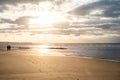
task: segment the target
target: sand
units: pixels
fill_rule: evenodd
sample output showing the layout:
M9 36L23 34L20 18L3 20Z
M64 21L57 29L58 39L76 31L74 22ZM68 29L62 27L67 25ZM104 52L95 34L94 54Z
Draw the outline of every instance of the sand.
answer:
M120 80L120 62L116 62L100 60L90 59L86 59L78 57L74 57L56 56L47 56L29 55L29 54L33 52L27 51L0 51L0 80ZM38 53L33 53L36 54Z

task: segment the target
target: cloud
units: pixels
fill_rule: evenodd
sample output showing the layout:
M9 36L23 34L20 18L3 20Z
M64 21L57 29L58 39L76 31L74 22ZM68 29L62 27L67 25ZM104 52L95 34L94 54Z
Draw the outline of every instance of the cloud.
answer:
M98 1L84 5L77 8L72 11L74 14L85 16L86 15L90 15L91 12L97 10L102 10L103 11L101 15L98 16L111 17L116 17L120 16L120 9L119 4L120 6L120 0L100 0Z
M22 26L27 27L28 25L29 19L34 17L28 16L22 16L24 17L19 17L19 18L13 21L14 20L8 19L1 19L0 23L6 23L13 24L17 24L18 26Z
M17 4L21 4L21 3L37 3L41 1L45 1L45 0L0 0L0 3L1 5L17 5ZM47 0L46 1L47 1Z
M33 18L30 16L22 16L24 17L19 17L19 18L15 20L7 19L3 19L3 17L0 21L1 24L3 24L3 27L0 28L0 33L15 33L24 32L28 32L28 30L27 30L29 27L28 23L30 18Z
M101 29L104 32L103 35L106 34L110 34L115 33L113 34L120 34L118 33L120 30L119 31L120 23L120 10L119 3L120 5L120 0L98 0L98 1L90 3L80 6L75 9L72 9L74 10L70 12L71 14L77 16L75 17L82 17L88 20L86 21L81 22L79 21L77 19L78 22L76 22L72 25L77 28L83 27L90 27L92 30L93 26L95 28ZM93 35L95 31L96 31L95 36L100 31L96 30L94 31L93 30ZM79 19L83 20L81 18L78 19L81 20ZM106 32L104 31L105 29L106 31ZM119 29L117 30L115 29ZM114 32L116 31L116 33ZM86 31L85 33L87 33ZM77 27L76 26L77 24Z
M3 12L4 10L8 10L8 8L9 7L0 5L0 12Z
M17 6L19 4L32 4L33 5L34 4L39 5L40 2L43 2L48 1L52 3L57 6L59 6L64 3L66 3L71 1L73 0L0 0L0 12L2 12L8 9L10 7L7 5Z
M9 9L8 5L18 6L16 5L20 4L29 3L36 4L40 2L38 1L45 1L43 0L0 0L0 12L2 12Z
M2 24L3 23L7 23L16 25L18 26L13 27L13 26L10 28L2 29L3 31L5 30L6 32L10 32L11 30L11 33L16 32L16 33L21 32L29 32L31 34L50 34L65 35L73 35L77 36L84 35L92 35L101 36L109 34L120 34L119 31L120 33L119 25L120 25L118 20L114 19L116 20L111 19L103 20L97 20L95 19L89 20L86 22L77 23L77 26L76 23L71 25L69 24L71 23L67 22L60 23L57 25L52 26L54 27L49 27L49 30L47 27L45 30L45 27L43 31L43 29L39 27L35 29L35 28L29 28L28 21L29 21L30 18L34 18L30 16L22 16L24 17L19 17L19 18L13 21L9 19L1 19ZM28 28L30 29L29 31ZM114 23L115 22L117 23Z
M24 3L38 3L42 1L49 1L53 2L57 4L61 4L65 2L69 2L73 0L0 0L0 4L5 5L3 4L7 4L14 5Z
M22 25L27 27L28 25L29 19L33 17L29 16L24 16L22 17L21 17L15 20L14 23L15 24Z
M10 19L4 19L2 18L0 22L1 23L12 23L14 22Z
M68 21L64 21L60 23L56 23L54 26L46 28L41 27L37 27L36 29L33 27L29 27L28 23L31 18L35 18L31 16L33 16L34 13L36 16L36 12L33 11L40 5L36 5L41 1L49 1L47 0L0 0L0 14L2 14L1 16L0 23L0 33L22 34L26 33L31 35L32 36L34 35L45 34L61 35L68 36L72 35L76 37L80 37L79 40L81 37L92 37L92 39L96 37L100 39L100 38L104 40L105 39L108 41L110 38L111 42L116 42L120 41L118 40L120 36L120 7L119 9L120 0L98 0L84 4L74 9L70 7L71 3L70 1L72 1L75 2L73 0L48 0L50 1L57 6L61 6L57 9L54 10L58 11L69 8L67 11L73 9L71 12L72 13L64 13ZM66 5L68 1L68 3L70 2L70 4ZM4 10L8 10L4 12L3 12ZM26 4L26 3L30 3L31 4ZM3 25L2 27L1 25L2 23ZM29 7L30 5L31 7L31 8ZM31 13L29 12L30 10L31 12ZM21 5L16 5L19 4ZM61 8L63 9L58 9Z

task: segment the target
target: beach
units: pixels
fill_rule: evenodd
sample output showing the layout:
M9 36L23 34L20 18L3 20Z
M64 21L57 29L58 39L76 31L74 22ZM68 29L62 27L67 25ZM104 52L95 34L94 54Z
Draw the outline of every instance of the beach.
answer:
M120 62L106 61L105 60L89 59L77 57L59 56L40 56L36 55L39 53L28 51L13 50L9 51L1 50L0 53L0 80L120 80ZM35 55L32 55L33 53ZM31 55L29 55L30 53Z

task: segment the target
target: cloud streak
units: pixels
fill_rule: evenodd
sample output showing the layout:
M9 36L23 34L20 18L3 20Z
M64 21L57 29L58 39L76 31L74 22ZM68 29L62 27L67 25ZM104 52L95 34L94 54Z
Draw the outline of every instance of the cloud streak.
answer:
M20 17L14 21L10 19L1 19L0 23L6 23L13 24L17 24L19 26L28 26L29 19L34 18L30 16L22 16L24 17Z

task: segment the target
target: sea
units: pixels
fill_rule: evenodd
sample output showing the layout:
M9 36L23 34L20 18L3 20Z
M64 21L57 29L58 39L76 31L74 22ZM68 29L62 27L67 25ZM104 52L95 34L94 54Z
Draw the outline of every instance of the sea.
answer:
M43 44L29 43L13 43L5 42L1 42L0 45L0 50L5 51L7 51L7 45L10 45L11 47L11 52L12 50L16 51L14 50L21 51L32 51L40 54L37 56L42 56L40 55L45 56L76 56L74 57L78 56L82 58L98 59L102 60L113 61L120 62L120 43L51 43L47 44L47 43L45 44L41 43ZM29 53L28 55L30 55Z

